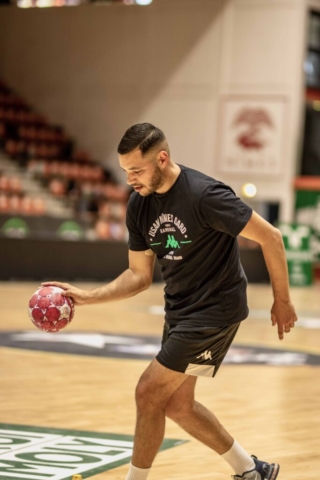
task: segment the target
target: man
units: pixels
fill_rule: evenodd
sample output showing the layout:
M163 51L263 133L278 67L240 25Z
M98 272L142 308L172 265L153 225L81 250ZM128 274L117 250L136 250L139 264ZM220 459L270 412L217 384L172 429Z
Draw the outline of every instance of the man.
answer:
M135 191L129 200L127 212L127 225L129 232L129 267L117 279L106 285L90 291L83 291L65 283L49 282L65 289L65 295L73 298L78 305L124 299L147 289L152 281L155 255L161 265L165 288L165 325L161 350L142 375L136 389L137 419L132 460L126 480L146 480L154 459L163 440L166 416L175 421L190 434L222 456L235 471L234 479L255 480L276 480L280 465L262 461L248 454L228 433L213 414L193 398L198 374L214 377L242 321L247 317L246 278L240 263L237 234L253 240L261 245L273 288L274 302L271 311L272 325L277 325L279 339L289 332L297 319L294 308L290 301L286 260L280 232L254 212L235 195L231 188L199 172L174 163L170 156L169 146L162 131L150 124L136 124L127 130L118 147L120 165L127 175L127 182Z

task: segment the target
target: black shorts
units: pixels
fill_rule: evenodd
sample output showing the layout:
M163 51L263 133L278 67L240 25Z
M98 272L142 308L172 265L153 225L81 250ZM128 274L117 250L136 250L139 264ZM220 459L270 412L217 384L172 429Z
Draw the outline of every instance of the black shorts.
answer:
M182 331L177 328L171 328L166 322L164 327L161 350L156 357L158 362L169 369L189 375L214 377L218 370L235 336L241 322L227 326L221 327L200 328L196 331Z

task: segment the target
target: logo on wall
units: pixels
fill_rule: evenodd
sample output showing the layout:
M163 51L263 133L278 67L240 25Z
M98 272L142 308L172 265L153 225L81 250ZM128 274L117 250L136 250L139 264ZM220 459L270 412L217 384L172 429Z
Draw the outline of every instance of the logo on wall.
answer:
M218 154L219 170L226 173L236 173L270 175L277 175L281 174L284 142L284 117L285 103L282 97L250 97L232 96L224 99L222 103L222 111L219 125L220 131L218 137L220 142Z
M25 220L18 217L12 217L5 222L1 229L5 236L13 238L24 238L28 236L29 232L29 228Z
M273 123L270 116L266 110L262 109L247 108L240 111L236 117L234 123L235 127L244 127L244 131L240 131L237 140L238 145L246 150L262 150L266 145L267 141L263 134L264 133L264 129L273 128Z

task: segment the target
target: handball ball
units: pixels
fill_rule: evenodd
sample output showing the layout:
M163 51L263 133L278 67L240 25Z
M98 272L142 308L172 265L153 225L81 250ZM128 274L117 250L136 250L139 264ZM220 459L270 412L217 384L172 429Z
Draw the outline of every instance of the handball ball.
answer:
M66 297L62 295L63 289L53 286L49 286L45 287L41 287L34 293L29 302L29 306L28 310L29 316L34 325L41 330L48 332L56 332L66 327L71 321L74 315L74 304L71 298Z

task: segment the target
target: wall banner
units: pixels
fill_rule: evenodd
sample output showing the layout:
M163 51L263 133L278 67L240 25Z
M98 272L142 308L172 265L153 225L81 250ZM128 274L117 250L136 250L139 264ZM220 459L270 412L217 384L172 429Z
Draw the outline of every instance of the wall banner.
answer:
M221 103L219 122L218 147L218 170L225 173L278 176L282 171L282 162L284 155L285 121L286 98L279 96L268 96L230 95L222 98Z

